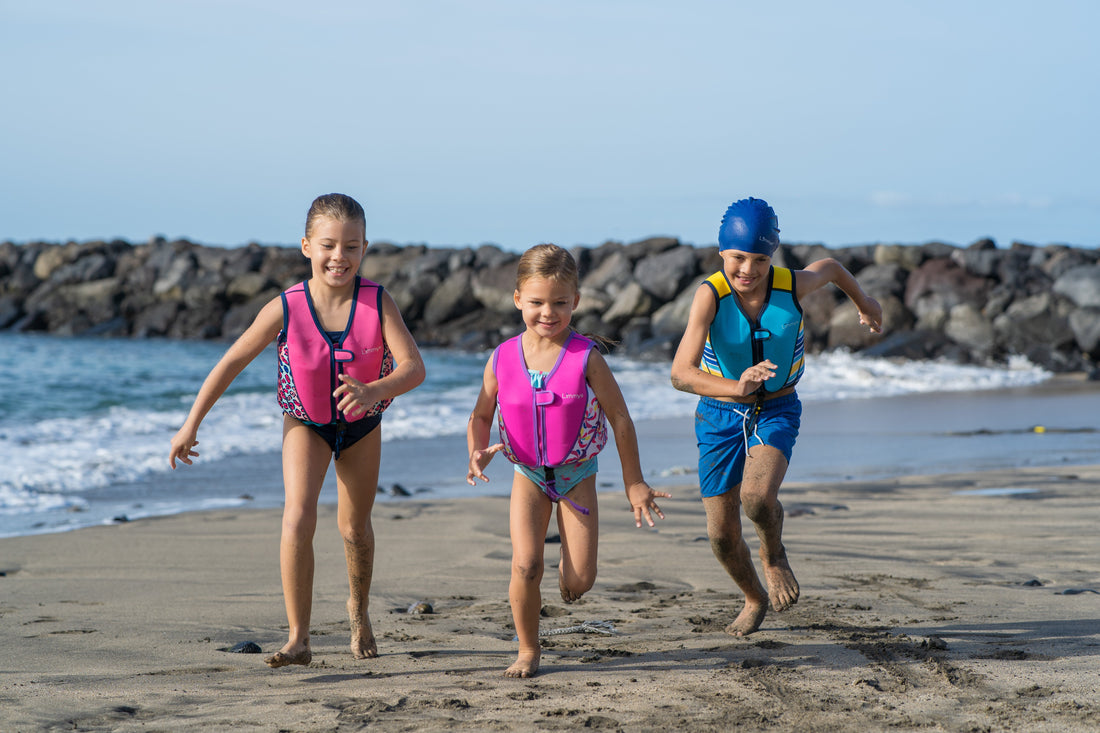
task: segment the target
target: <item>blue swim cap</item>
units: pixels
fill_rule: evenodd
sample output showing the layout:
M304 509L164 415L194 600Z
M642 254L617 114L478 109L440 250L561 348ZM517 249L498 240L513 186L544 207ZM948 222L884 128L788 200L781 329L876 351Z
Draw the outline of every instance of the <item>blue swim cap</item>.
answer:
M750 197L735 202L729 206L724 215L719 229L718 240L719 250L734 249L751 253L772 256L779 243L778 219L773 209L763 200Z

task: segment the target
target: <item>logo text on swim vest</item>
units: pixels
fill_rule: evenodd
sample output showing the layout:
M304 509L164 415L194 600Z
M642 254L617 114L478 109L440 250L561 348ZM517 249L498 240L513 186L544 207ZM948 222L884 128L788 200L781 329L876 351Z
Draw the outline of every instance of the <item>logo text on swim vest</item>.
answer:
M368 354L379 350L383 347L379 346L367 348L362 349L362 354Z
M586 395L572 393L562 394L562 399L569 399L573 400L580 399L585 399Z

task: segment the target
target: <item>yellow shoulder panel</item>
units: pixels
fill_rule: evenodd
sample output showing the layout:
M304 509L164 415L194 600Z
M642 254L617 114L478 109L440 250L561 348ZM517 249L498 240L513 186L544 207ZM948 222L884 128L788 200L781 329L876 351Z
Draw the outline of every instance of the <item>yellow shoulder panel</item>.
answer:
M707 278L707 282L713 287L717 294L719 299L723 298L730 294L731 290L723 271L719 271Z
M783 268L775 267L772 284L772 288L788 292L793 290L793 278L792 271L787 268Z

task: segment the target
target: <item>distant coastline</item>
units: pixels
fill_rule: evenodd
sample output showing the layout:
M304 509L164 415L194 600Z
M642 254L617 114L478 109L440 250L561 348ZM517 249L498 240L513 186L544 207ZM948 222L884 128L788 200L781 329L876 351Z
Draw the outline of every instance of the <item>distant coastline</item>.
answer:
M884 244L831 248L821 245L785 244L776 252L775 265L798 268L823 257L834 257L855 274L865 289L884 305L886 335L869 335L843 294L831 289L816 292L802 303L806 318L808 348L811 353L843 347L871 356L951 360L959 363L996 364L1018 355L1054 372L1081 372L1100 379L1100 251L1063 245L1036 246L1017 243L1004 250L983 239L965 248L935 242L917 245ZM263 304L308 274L308 263L294 247L252 244L232 249L157 238L139 245L124 241L0 243L0 330L59 334L228 340L240 334ZM573 249L582 274L582 298L575 315L577 328L616 340L619 354L666 360L676 348L696 286L721 266L716 248L682 244L676 238L664 237ZM517 326L512 299L517 254L491 245L461 248L371 243L360 274L383 284L395 298L416 338L421 344L468 350L481 350L515 332Z

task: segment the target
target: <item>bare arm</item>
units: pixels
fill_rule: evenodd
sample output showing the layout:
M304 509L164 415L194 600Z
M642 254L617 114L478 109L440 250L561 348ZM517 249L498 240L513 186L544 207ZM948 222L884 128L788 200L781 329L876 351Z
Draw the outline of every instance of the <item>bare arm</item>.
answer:
M589 354L587 369L587 380L611 425L620 459L626 492L634 512L636 526L641 528L643 515L649 526L655 526L650 510L663 520L664 516L655 501L655 497L670 497L669 493L653 491L645 481L641 470L636 430L621 392L608 365L600 353L594 349Z
M354 417L376 403L393 398L410 391L418 386L424 381L426 374L424 363L416 343L405 324L398 308L388 292L383 291L382 308L383 338L394 358L395 368L390 374L368 384L359 381L347 375L339 375L342 383L333 393L339 401L336 408L350 417Z
M208 375L200 389L184 424L172 439L169 464L174 470L177 460L188 465L192 464L191 457L200 455L192 449L198 443L197 432L202 420L242 370L272 342L281 330L283 319L281 298L275 298L264 306L249 327L226 352Z
M812 263L803 270L795 272L796 294L799 299L830 283L834 284L845 293L857 308L861 324L868 326L872 332L882 333L882 308L876 300L865 293L854 276L834 258L826 258Z
M483 384L468 423L467 435L469 459L468 471L466 479L470 485L475 485L475 477L485 481L489 480L484 474L484 470L494 455L503 448L503 444L489 445L492 422L495 414L498 384L492 369L492 358L490 357L483 374Z
M672 385L678 390L703 396L718 398L744 398L754 393L762 382L774 376L775 364L766 360L747 369L737 381L704 372L699 368L710 327L716 312L716 306L713 294L706 285L701 285L697 290L690 310L688 323L673 360L671 375Z

